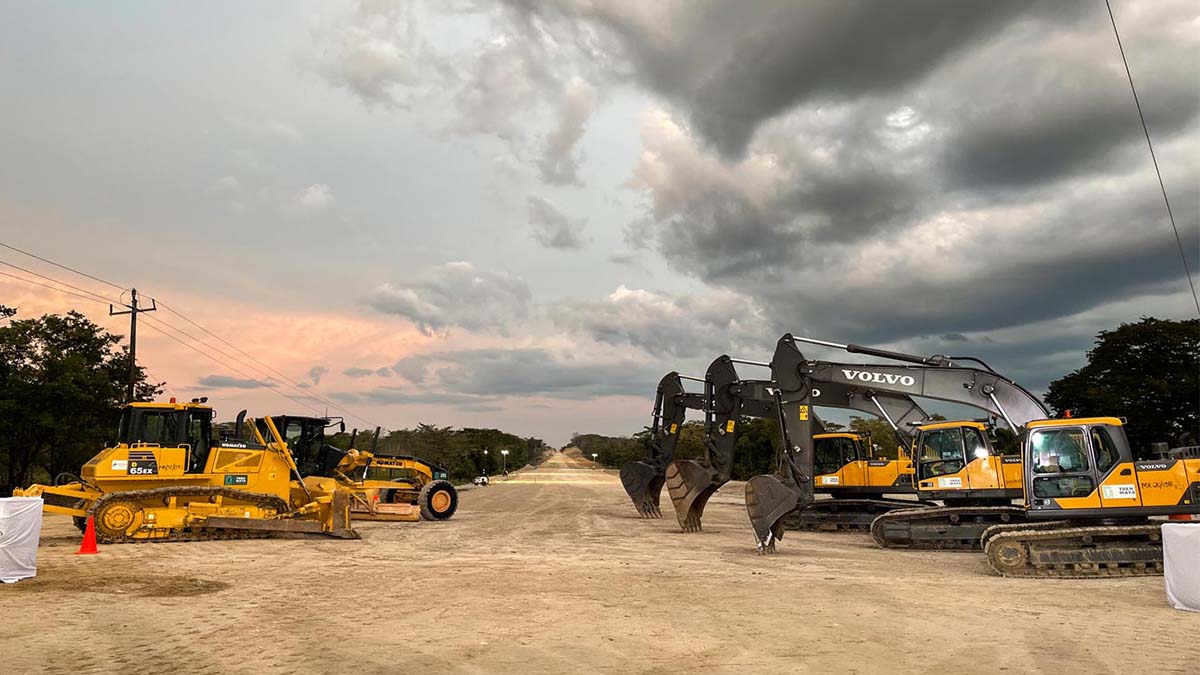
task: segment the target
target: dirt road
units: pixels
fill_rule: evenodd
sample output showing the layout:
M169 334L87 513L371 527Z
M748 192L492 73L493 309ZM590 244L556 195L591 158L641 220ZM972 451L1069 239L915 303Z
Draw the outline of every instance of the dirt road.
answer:
M99 556L74 557L79 538L66 518L47 516L37 579L0 587L0 672L261 673L1005 673L1200 673L1200 617L1167 608L1160 578L1091 581L1011 580L989 576L980 554L876 550L864 536L788 533L775 557L756 557L738 485L730 485L709 504L703 533L680 535L671 520L639 520L613 472L592 469L588 462L559 454L536 470L463 493L459 514L446 523L358 523L362 541L272 540L107 546Z

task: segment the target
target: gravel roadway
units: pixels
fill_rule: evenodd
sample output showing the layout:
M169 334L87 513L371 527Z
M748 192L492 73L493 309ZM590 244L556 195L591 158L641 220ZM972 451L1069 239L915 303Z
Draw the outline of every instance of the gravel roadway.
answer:
M979 553L880 551L864 535L788 533L775 556L756 556L738 484L727 485L708 505L703 533L680 534L673 519L642 520L628 502L615 472L596 469L576 454L557 454L538 468L463 493L458 515L441 523L355 523L363 540L295 539L105 546L97 556L74 556L80 538L66 517L46 516L37 578L0 587L0 672L5 673L651 673L1150 673L1200 673L1200 616L1168 608L1161 578L1082 581L1006 579L992 576Z

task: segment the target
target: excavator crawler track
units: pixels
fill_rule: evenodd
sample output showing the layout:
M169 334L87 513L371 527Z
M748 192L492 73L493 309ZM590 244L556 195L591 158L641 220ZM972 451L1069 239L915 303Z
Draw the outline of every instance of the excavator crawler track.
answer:
M876 544L883 548L901 548L939 550L979 550L981 546L980 540L985 530L994 525L1025 522L1027 513L1023 508L1012 506L943 506L911 509L898 509L884 513L875 518L870 527L872 537Z
M886 499L825 499L815 501L806 508L791 512L784 519L785 529L796 531L837 532L857 533L869 531L874 520L880 515L895 510L925 508L921 503L910 500Z
M1008 577L1076 578L1096 578L1161 575L1164 571L1160 524L1073 527L1069 525L1036 529L1018 529L993 533L988 539L985 551L989 564L996 573Z
M263 531L214 528L197 525L184 528L162 528L151 537L135 538L123 532L112 531L101 526L102 518L96 516L106 509L125 508L132 514L144 509L148 503L163 503L172 498L207 498L219 497L253 505L266 510L274 510L278 515L289 510L288 504L278 496L218 487L166 487L142 490L114 492L103 495L93 502L87 513L94 517L98 542L108 544L155 542L173 542L262 538L271 536L273 532Z

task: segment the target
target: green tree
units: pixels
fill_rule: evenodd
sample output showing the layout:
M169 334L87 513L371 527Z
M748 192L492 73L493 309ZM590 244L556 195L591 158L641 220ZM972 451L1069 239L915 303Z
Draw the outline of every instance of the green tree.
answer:
M78 472L81 465L114 438L129 371L128 348L120 345L121 336L110 334L78 313L72 311L65 316L47 315L37 319L17 320L0 327L0 462L8 490L38 480L48 480L62 472ZM161 392L161 385L146 382L144 369L135 369L136 399L149 400Z
M1200 437L1200 319L1177 321L1143 317L1138 323L1122 324L1114 330L1099 332L1095 346L1087 354L1087 365L1049 384L1045 401L1060 415L1069 410L1076 416L1122 416L1128 419L1126 430L1132 446L1144 456L1151 443L1164 441L1180 445L1198 443Z
M849 432L860 434L870 434L872 443L878 448L868 448L867 451L871 457L881 457L895 460L898 456L899 442L892 428L886 421L878 417L863 417L855 416L850 418Z

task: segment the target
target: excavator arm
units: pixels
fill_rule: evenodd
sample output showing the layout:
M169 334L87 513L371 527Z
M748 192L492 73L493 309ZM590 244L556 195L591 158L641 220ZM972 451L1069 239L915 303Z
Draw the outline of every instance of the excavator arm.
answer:
M998 374L980 360L969 357L923 357L853 345L842 345L784 334L778 342L771 364L773 380L778 383L781 393L784 423L791 429L792 443L786 446L777 473L753 477L746 485L746 504L760 553L772 552L783 533L783 516L796 509L805 507L814 500L811 406L833 386L856 386L878 398L882 394L918 396L968 405L1001 417L1017 434L1031 421L1049 417L1049 412L1042 402L1014 382ZM798 341L906 362L912 365L834 363L806 359L797 345ZM965 366L962 362L975 362L980 368Z
M707 383L705 394L690 393L684 390L683 380L704 381L697 378L684 376L672 371L660 380L656 393L648 451L646 458L627 462L620 470L621 481L634 506L643 517L661 518L660 497L665 478L665 469L673 460L675 450L687 410L708 410Z
M856 410L884 417L891 425L901 443L907 447L911 445L911 422L920 422L928 417L907 395L876 392L856 385L831 383L821 389L802 392L811 397L803 416L791 401L799 392L788 392L774 380L741 380L736 370L735 363L755 363L721 356L708 369L708 385L712 394L710 409L706 416L705 461L677 460L666 468L667 485L681 529L685 532L700 531L705 506L709 498L730 479L740 422L743 417L778 419L784 449L791 447L789 430L798 429L809 438L808 444L811 450L811 435L823 430L823 426L811 409L815 405ZM794 473L789 460L790 452L780 452L780 469Z

